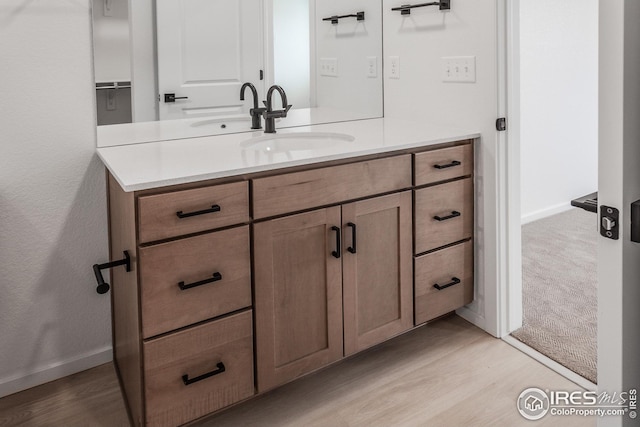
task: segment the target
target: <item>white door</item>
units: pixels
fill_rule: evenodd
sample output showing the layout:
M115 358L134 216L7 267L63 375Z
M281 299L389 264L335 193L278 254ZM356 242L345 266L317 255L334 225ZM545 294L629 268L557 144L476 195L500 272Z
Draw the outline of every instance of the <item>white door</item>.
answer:
M252 82L258 90L261 102L264 89L260 71L264 69L263 12L263 0L157 0L156 12L157 30L159 104L159 120L189 118L205 116L224 116L242 113L249 107L252 98L248 90L244 104L239 98L241 85L245 82ZM177 99L173 102L165 102L166 94L174 94Z
M599 205L612 207L620 210L619 241L600 237L598 248L598 386L601 391L619 392L640 387L640 243L631 242L631 223L630 216L631 204L640 198L640 28L640 2L636 0L613 1L600 0L600 28L599 147ZM637 426L638 420L626 417L606 417L599 419L598 426Z

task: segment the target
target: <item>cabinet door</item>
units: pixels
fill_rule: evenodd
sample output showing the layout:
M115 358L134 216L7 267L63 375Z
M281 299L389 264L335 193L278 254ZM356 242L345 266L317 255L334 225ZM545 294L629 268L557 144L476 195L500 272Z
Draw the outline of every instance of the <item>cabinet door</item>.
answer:
M345 355L349 355L388 339L413 327L412 262L412 197L410 192L405 192L354 203L343 206L344 261L343 259L344 279L343 291Z
M340 249L337 244L340 233L341 215L339 206L258 223L254 227L256 343L258 390L262 392L340 359L343 353L342 342L342 270Z

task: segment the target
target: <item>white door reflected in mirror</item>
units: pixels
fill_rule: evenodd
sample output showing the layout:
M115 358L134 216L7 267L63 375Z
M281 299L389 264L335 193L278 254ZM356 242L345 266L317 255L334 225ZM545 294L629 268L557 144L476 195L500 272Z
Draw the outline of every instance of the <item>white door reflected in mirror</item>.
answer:
M215 1L205 0L156 0L156 6L159 103L158 110L160 120L192 118L198 117L240 115L243 111L243 102L239 101L240 86L247 81L252 82L260 94L264 92L264 80L259 80L264 68L262 0Z
M278 127L286 127L383 117L383 76L378 71L378 59L382 57L382 0L110 0L112 16L104 16L105 0L93 0L95 79L103 87L97 92L98 124L111 125L98 127L98 147L250 131L234 120L248 115L254 101L249 97L240 101L240 88L244 82L251 82L258 91L260 101L264 100L266 89L275 84L283 87L293 108ZM336 24L324 19L336 15L354 16L354 12L362 12L366 19L342 19ZM335 70L331 73L322 72L322 58L330 58ZM117 109L106 102L114 82L119 87L110 98L117 101ZM215 119L232 122L234 126L219 126ZM125 123L138 124L137 129L125 128Z

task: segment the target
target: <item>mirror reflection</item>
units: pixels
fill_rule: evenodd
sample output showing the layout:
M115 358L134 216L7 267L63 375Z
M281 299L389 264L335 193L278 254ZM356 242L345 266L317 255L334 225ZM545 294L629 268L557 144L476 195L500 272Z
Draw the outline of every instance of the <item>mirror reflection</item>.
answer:
M291 109L271 118L276 128L378 117L382 117L382 0L93 0L94 53L99 146L113 145L225 133L250 132L258 120L263 132L268 114L257 110L264 110L268 90L274 85L282 86ZM273 98L273 109L284 110L277 92ZM240 88L246 83L252 84L241 101Z

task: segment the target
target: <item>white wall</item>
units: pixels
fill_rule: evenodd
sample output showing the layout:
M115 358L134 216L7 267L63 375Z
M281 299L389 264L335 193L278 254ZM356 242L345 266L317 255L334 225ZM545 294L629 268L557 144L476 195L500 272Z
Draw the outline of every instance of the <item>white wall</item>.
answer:
M396 0L384 0L384 51L386 63L385 88L385 117L403 117L423 122L427 127L429 122L455 125L479 130L482 134L482 141L476 148L476 213L477 221L475 237L476 251L476 299L468 314L478 325L495 323L496 312L485 312L485 304L496 304L495 285L497 274L497 228L498 215L495 197L497 189L496 162L499 153L495 124L498 114L497 0L454 0L450 11L440 12L437 7L415 9L410 16L404 17L390 9L403 3ZM477 83L443 83L441 75L441 58L450 56L476 56ZM388 60L389 56L398 56L400 64L400 79L390 79ZM489 332L499 333L490 327ZM493 283L490 288L484 283Z
M521 212L524 222L540 218L569 207L571 200L597 191L598 165L598 0L520 0L521 110Z
M91 265L108 259L105 179L103 167L95 154L95 113L91 46L90 1L49 0L45 1L3 0L0 4L0 79L3 83L0 104L0 127L3 133L0 148L0 308L0 396L106 362L111 359L110 312L109 296L97 296Z
M340 0L317 0L316 5L316 106L332 108L356 113L363 117L381 117L383 113L382 70L382 23L381 2L369 0L351 0L347 2ZM320 58L338 58L338 77L320 75ZM365 10L365 21L358 21L354 18L343 19L335 26L322 18L352 14ZM376 78L367 77L367 57L376 57L378 61L378 73Z

